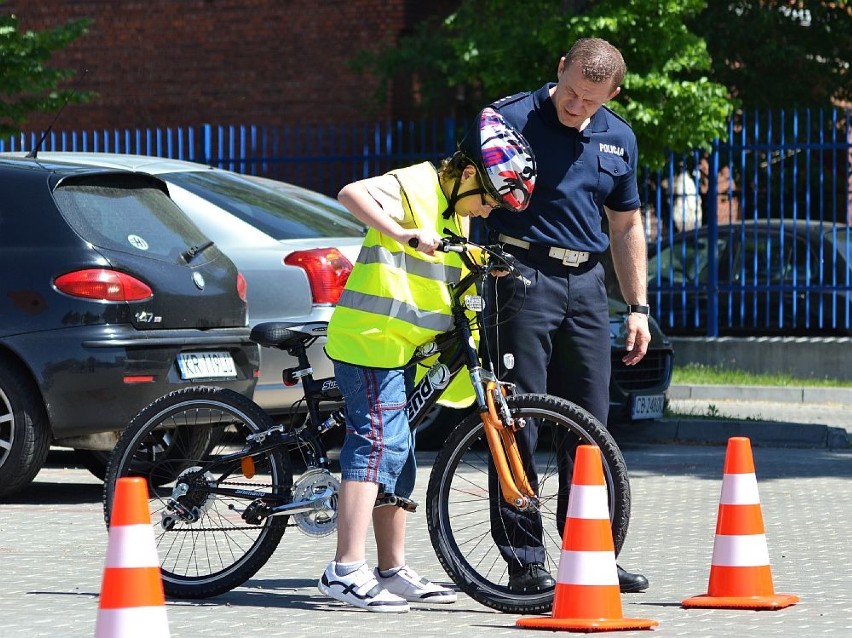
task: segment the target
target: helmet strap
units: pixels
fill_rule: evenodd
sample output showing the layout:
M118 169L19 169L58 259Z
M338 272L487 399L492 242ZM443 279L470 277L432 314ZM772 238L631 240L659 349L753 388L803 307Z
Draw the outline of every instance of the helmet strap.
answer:
M459 199L462 199L458 196L458 192L460 188L461 180L460 176L455 182L450 196L448 200L448 206L442 215L444 219L449 219L455 211L455 206Z

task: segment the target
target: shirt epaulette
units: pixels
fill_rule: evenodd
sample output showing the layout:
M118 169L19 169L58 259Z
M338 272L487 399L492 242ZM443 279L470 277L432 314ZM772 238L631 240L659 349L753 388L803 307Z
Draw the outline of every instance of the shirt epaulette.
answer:
M531 95L531 91L526 91L504 97L494 102L490 105L496 108L508 105L521 100Z
M632 126L629 121L619 114L604 104L602 108L619 120L632 129Z

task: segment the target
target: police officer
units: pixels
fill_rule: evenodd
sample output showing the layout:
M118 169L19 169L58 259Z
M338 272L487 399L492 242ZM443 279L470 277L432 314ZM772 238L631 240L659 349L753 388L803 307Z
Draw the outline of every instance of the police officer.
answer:
M514 255L527 281L525 294L518 279L506 277L489 281L490 312L497 313L489 342L498 344L499 354L513 353L515 367L501 371L502 377L515 383L519 392L553 393L580 405L606 425L608 416L611 354L608 300L600 256L610 245L616 275L628 307L625 364L634 366L645 355L650 339L646 293L646 244L636 177L638 144L629 125L604 105L619 94L626 67L619 50L601 38L580 39L559 61L556 84L548 83L536 91L517 94L496 102L493 107L527 138L537 158L537 184L528 209L521 214L497 210L487 220L488 233ZM494 499L492 533L508 564L512 590L546 589L556 584L545 566L540 523ZM571 450L563 450L558 521L565 524ZM639 592L649 587L645 577L617 568L622 592ZM528 452L535 449L538 433L534 423L522 430L521 444Z

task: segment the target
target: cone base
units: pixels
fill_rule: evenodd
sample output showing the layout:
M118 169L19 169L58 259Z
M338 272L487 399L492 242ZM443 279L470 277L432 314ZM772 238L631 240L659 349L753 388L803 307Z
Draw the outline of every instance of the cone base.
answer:
M686 608L722 608L737 609L770 610L781 609L799 602L799 597L791 594L776 594L768 596L744 596L740 597L726 596L711 596L705 595L692 597L682 601L682 606Z
M630 618L611 619L601 618L597 619L583 618L526 617L525 617L516 621L516 626L531 629L556 630L560 629L589 632L618 630L641 629L650 629L659 625L658 621L646 619Z

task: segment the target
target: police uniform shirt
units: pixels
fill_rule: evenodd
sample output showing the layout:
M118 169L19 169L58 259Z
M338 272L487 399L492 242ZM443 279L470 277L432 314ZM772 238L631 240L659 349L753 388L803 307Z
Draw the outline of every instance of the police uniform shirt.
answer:
M609 240L603 226L603 205L614 211L633 211L641 206L636 180L637 148L635 136L629 125L605 106L596 111L583 131L560 124L549 91L555 84L549 82L537 91L517 94L498 101L492 105L527 138L536 156L537 178L529 208L521 214L497 209L487 219L488 229L516 238L543 245L600 253L608 247Z

